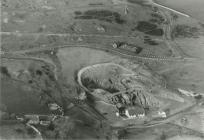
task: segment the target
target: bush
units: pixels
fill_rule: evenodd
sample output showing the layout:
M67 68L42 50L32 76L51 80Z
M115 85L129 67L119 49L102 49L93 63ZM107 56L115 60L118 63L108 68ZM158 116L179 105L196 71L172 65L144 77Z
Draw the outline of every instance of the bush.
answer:
M149 23L151 22L144 21L140 21L135 29L133 29L133 30L137 29L138 31L143 32L146 34L157 36L162 36L164 33L163 29L159 28L158 29L156 24Z
M2 74L6 74L5 75L10 77L10 74L7 68L8 67L2 66L0 68Z
M172 38L179 37L189 38L194 37L198 37L199 33L199 32L198 28L194 27L191 27L187 25L178 25L174 27L171 34Z
M164 33L163 29L159 29L161 28L157 29L146 32L146 34L157 36L162 36Z
M80 11L75 11L75 13L74 11L75 15L81 15L83 13Z
M74 13L78 16L75 17L75 19L97 19L102 21L111 22L115 22L119 24L124 24L125 22L125 20L121 18L121 15L119 13L107 10L87 10L89 11L85 11L82 16L81 14L80 16L79 12L78 14Z
M137 26L136 28L138 31L145 32L151 30L153 30L157 28L157 25L151 23L146 21L140 21Z

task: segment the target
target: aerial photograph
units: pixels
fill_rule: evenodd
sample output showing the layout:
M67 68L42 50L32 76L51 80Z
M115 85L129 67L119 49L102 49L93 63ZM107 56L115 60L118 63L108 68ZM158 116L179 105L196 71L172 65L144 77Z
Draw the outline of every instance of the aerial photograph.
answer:
M0 140L204 140L204 0L0 0L0 103Z

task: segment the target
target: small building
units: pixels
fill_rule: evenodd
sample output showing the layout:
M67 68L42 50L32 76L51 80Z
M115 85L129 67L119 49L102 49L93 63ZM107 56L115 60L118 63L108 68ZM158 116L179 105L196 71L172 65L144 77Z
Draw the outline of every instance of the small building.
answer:
M52 121L40 121L40 125L47 126L49 126L51 122Z
M113 43L112 47L116 49L117 47L118 49L118 47L117 43Z
M51 103L49 104L48 105L48 106L51 111L57 110L61 107L55 103Z
M137 54L139 54L142 50L142 48L133 44L131 44L124 42L114 42L112 46L113 46L113 48L117 49L115 48L122 50L133 52Z
M105 28L104 27L99 25L99 26L96 25L95 27L97 31L101 32L105 32Z

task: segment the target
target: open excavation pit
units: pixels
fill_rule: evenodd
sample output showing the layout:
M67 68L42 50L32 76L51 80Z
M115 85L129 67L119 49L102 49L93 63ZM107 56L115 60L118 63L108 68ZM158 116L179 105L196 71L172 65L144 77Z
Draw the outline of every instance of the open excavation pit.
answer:
M158 118L166 118L167 114L166 110L169 110L170 106L169 107L168 101L162 100L162 98L167 98L176 102L183 102L182 98L179 96L161 88L161 91L155 90L158 93L155 93L149 89L153 88L145 84L151 82L155 82L154 80L141 74L142 73L137 73L122 66L114 63L102 63L104 64L99 64L88 66L83 68L78 72L77 79L80 86L86 90L86 92L94 97L95 101L99 101L109 105L114 108L115 118L120 118L124 120L142 119L142 120Z

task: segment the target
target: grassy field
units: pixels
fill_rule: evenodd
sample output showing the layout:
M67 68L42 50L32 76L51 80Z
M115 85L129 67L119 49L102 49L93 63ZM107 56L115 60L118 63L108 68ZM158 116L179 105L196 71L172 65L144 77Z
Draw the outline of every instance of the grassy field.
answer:
M83 67L99 63L108 62L112 60L117 59L118 57L105 52L91 49L87 48L83 48L77 47L78 48L70 47L72 48L68 48L60 49L57 54L58 57L62 67L62 73L66 78L68 83L72 85L75 84L75 77L77 72Z
M53 101L56 99L59 97L59 91L57 91L56 84L54 78L54 77L51 73L52 70L48 68L51 68L47 64L40 61L29 60L23 59L18 60L12 59L3 59L2 61L1 72L1 95L3 104L7 105L8 112L12 112L22 114L32 113L33 114L48 114L50 113L46 104L49 101ZM53 100L51 96L55 96Z
M18 114L30 114L28 113L35 114L48 114L49 112L47 107L40 104L39 95L38 95L34 92L28 89L30 87L28 87L22 83L19 83L11 80L5 79L0 79L2 80L1 85L2 86L1 93L1 99L2 103L6 105L7 109L8 112L12 112Z
M13 35L2 34L2 51L11 51L27 49L38 49L45 45L48 46L58 46L66 44L85 44L90 43L101 44L105 46L111 46L116 41L127 41L127 42L144 48L141 54L143 56L151 56L155 55L164 56L171 56L171 53L168 47L161 41L145 41L143 36L147 35L154 40L162 40L163 29L162 31L163 24L161 15L155 14L151 8L143 6L137 3L128 6L128 14L125 14L124 10L125 10L124 4L111 2L106 0L93 2L89 0L81 2L80 0L76 1L71 1L61 0L57 3L54 1L45 2L41 1L37 2L33 0L29 1L30 2L12 1L8 0L3 2L2 15L2 32L13 32ZM154 30L145 27L141 26L141 23L157 24ZM69 34L86 35L94 35L89 37L69 36ZM128 36L136 37L134 38L128 38ZM104 31L99 30L100 26ZM54 35L47 35L49 33ZM115 36L122 36L120 37L113 37ZM97 36L101 34L101 37Z

